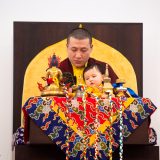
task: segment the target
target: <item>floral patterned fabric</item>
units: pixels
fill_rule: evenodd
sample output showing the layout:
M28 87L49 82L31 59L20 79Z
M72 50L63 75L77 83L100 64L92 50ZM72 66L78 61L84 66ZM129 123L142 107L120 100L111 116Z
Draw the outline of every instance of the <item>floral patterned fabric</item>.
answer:
M102 99L86 98L86 109L84 110L84 104L81 98L73 99L67 102L65 97L55 97L52 96L48 97L30 97L22 109L25 113L25 119L28 115L45 133L45 134L65 152L67 148L67 142L69 145L69 149L68 156L72 159L83 159L83 148L87 147L86 157L90 160L94 159L95 151L95 142L96 142L98 147L99 153L99 159L107 159L109 151L109 142L110 127L112 126L113 135L112 146L114 151L119 145L119 130L120 126L119 119L119 111L120 105L123 105L123 118L124 132L123 134L124 140L139 126L143 123L142 122L156 110L156 108L150 100L146 98L136 98L138 99L130 98L124 99L121 101L117 98L112 98L111 102L106 99ZM98 128L96 131L95 124L96 114L98 114L98 120L97 124ZM94 140L97 134L98 136L97 141ZM110 106L112 106L112 112L110 112ZM112 121L108 118L112 115ZM86 117L84 117L84 111L86 112ZM85 140L85 144L84 141L84 137L88 137ZM84 120L87 123L84 126ZM69 138L66 137L69 133ZM97 106L98 110L95 110Z

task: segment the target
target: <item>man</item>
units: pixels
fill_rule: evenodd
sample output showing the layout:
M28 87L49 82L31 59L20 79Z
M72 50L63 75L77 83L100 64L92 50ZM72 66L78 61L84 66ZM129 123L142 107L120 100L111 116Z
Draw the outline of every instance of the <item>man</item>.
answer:
M103 66L103 74L105 73L106 65L106 63L93 59L95 58L90 58L90 54L91 54L93 48L92 41L92 37L88 30L87 30L83 28L76 28L71 31L67 38L67 48L68 58L67 58L63 61L60 63L60 67L59 67L63 73L65 72L69 72L75 76L76 78L76 84L84 84L83 75L83 71L86 66L93 64L99 64ZM111 79L111 83L114 83L117 78L117 76L114 72L110 66L108 66L109 72L109 76ZM101 53L96 53L99 54Z

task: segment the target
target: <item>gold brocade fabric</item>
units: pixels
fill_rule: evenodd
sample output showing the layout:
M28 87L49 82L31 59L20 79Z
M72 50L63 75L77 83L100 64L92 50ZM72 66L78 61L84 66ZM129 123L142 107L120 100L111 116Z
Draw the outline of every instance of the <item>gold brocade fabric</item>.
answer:
M101 133L104 133L108 126L109 127L110 127L118 117L118 113L119 113L118 109L120 104L117 98L112 98L113 103L114 102L112 114L112 121L109 120L109 118L110 114L103 113L103 111L99 110L99 113L100 123L98 127L98 131ZM65 109L64 103L61 102L65 100L65 98L54 97L54 99L51 104L52 108L52 110L56 112L61 118L65 123L67 120L64 111L62 111L62 105L64 110L64 107ZM75 114L70 114L69 120L67 125L73 129L80 137L83 137L83 129L84 125L83 123L79 123L80 121L81 120L77 120L77 116L75 118ZM86 105L86 112L91 114L86 114L88 121L87 120L88 125L87 126L89 127L93 117L89 117L92 115L92 116L96 114L95 109L96 102L94 98L87 98ZM130 104L134 101L134 98L130 97L121 105L123 105L122 110L124 113L124 110L128 108ZM80 111L84 111L82 100L83 99L81 99L76 100L76 101L78 105L77 108L78 109L76 113L77 115L80 114L79 110ZM87 133L87 134L89 137L90 143L89 141L90 145L92 145L94 144L96 137L96 133L92 134L88 132ZM102 108L106 106L106 99L100 99L98 103L101 103L102 107L101 105ZM73 101L72 100L72 105L75 105ZM73 119L74 116L74 120Z

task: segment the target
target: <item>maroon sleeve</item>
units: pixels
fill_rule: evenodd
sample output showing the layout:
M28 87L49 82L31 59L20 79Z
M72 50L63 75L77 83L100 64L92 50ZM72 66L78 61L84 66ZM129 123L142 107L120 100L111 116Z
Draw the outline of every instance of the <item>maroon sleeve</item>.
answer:
M60 64L58 68L61 69L62 73L67 72L71 72L69 73L73 74L73 69L71 64L68 58L64 60L60 63Z

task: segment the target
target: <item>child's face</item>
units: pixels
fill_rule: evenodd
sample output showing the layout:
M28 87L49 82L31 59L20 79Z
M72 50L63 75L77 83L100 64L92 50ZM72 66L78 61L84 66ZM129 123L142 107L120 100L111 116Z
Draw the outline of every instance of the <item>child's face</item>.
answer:
M84 73L84 79L87 86L93 86L91 87L96 86L97 87L102 84L103 78L103 76L98 69L94 67L95 68L93 68L89 70Z

